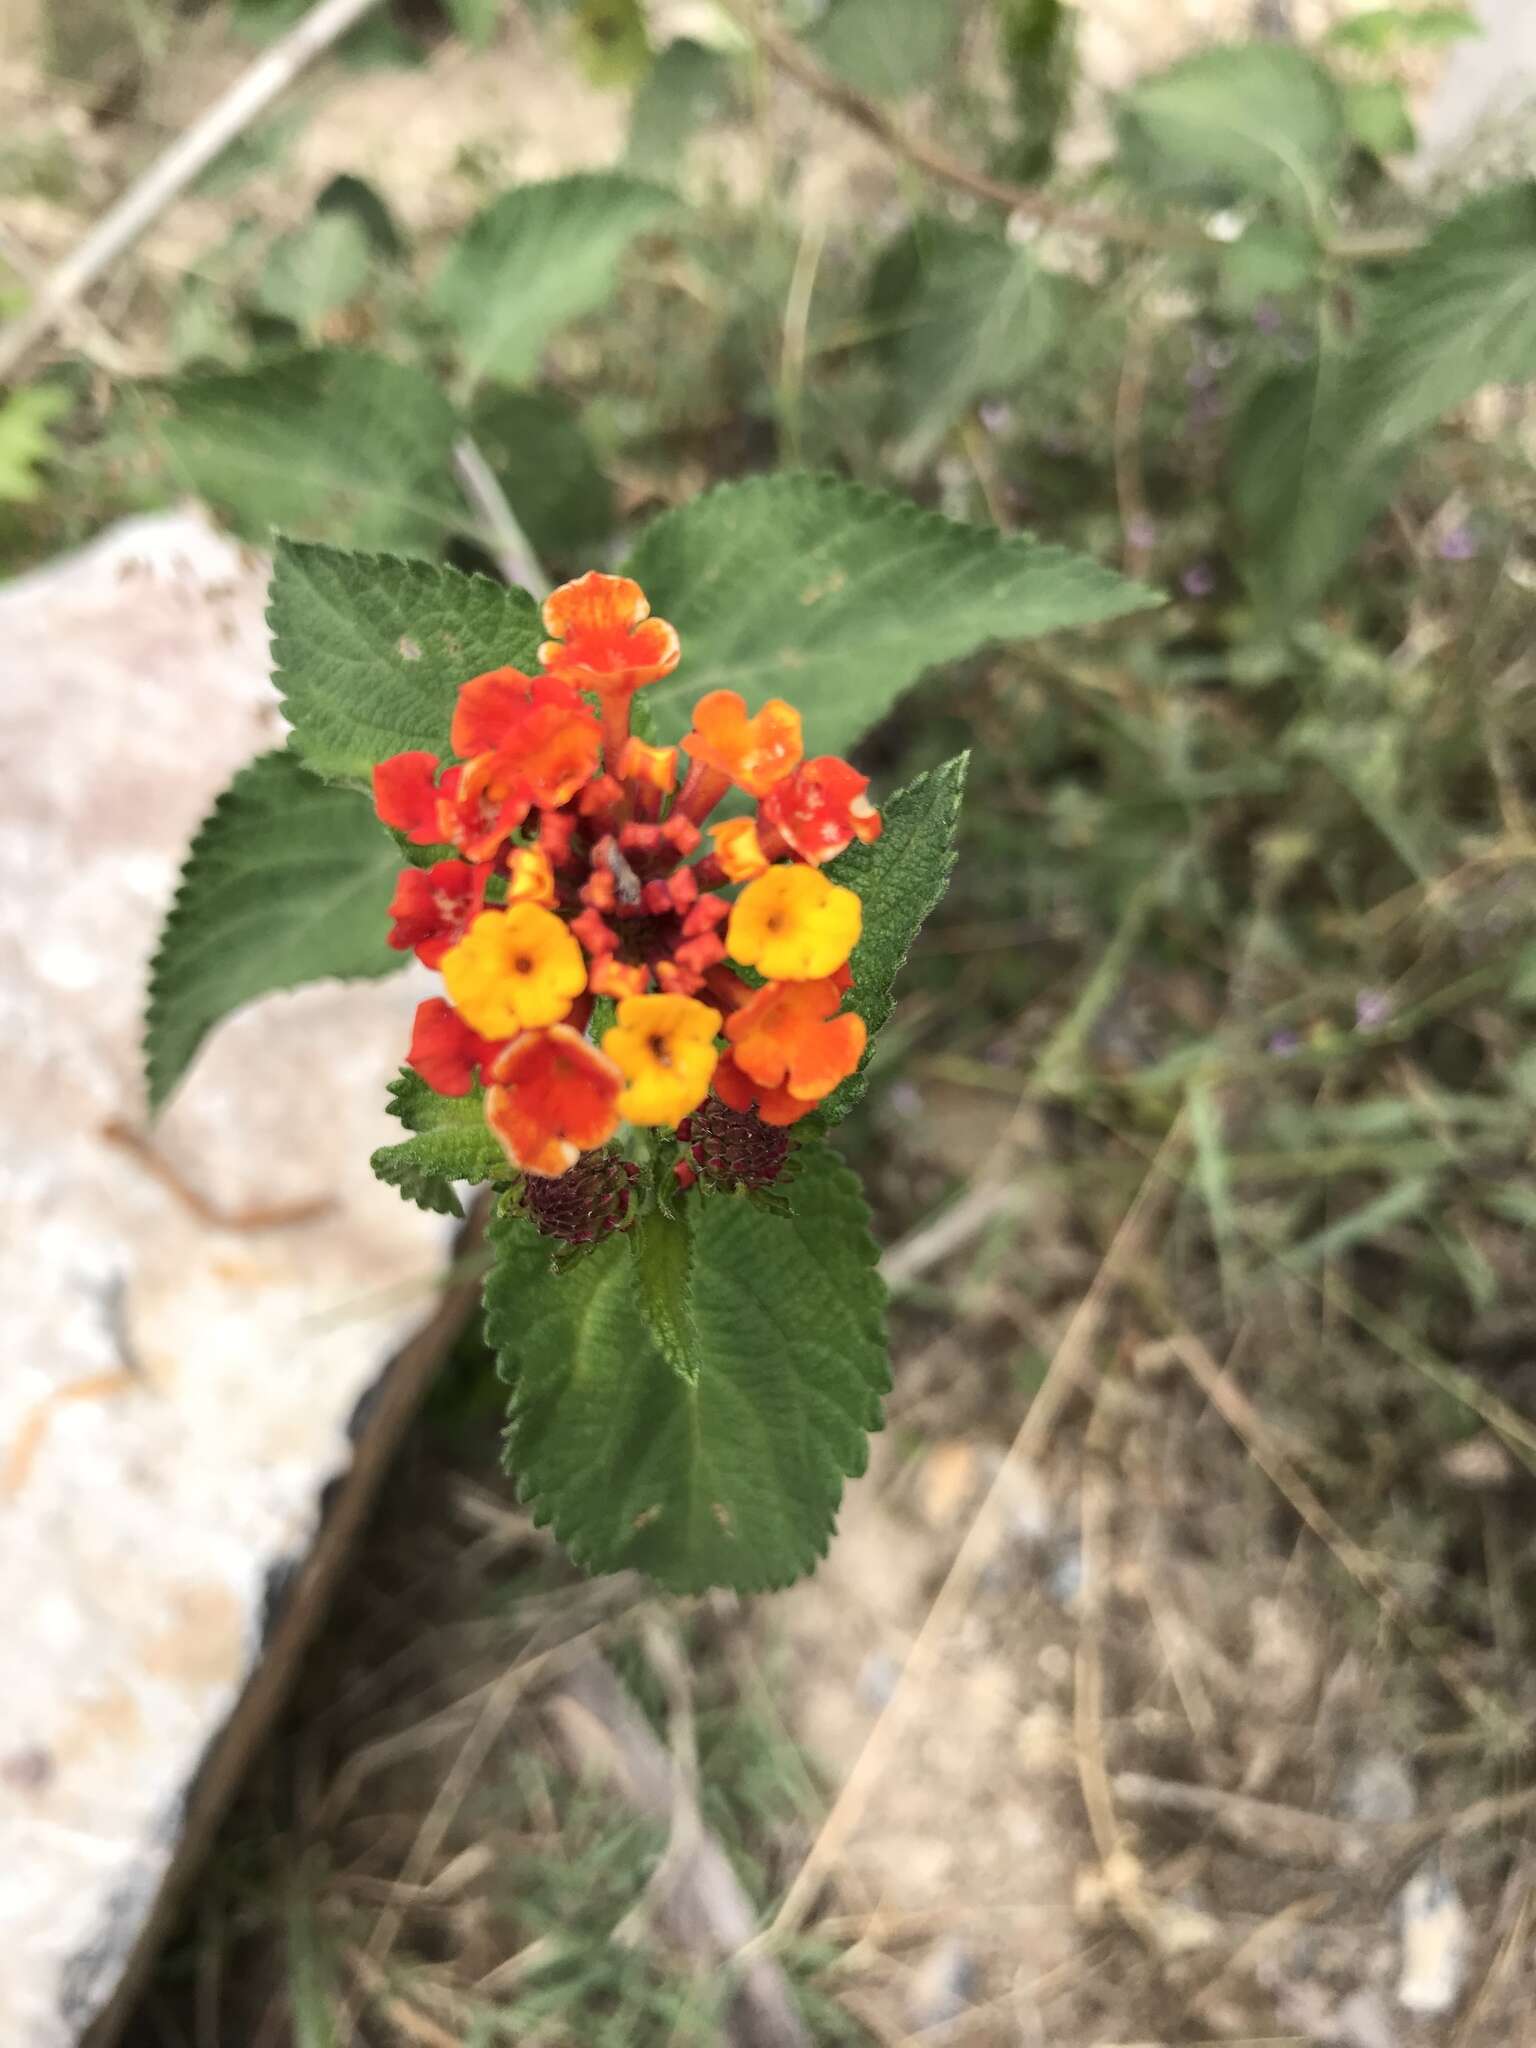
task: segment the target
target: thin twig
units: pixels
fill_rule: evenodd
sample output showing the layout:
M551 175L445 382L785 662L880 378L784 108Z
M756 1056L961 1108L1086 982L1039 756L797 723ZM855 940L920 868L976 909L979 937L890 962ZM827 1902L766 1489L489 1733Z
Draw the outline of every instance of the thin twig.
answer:
M1089 1288L1072 1315L1041 1386L993 1480L906 1659L896 1685L764 1937L764 1944L783 1942L802 1927L825 1880L860 1821L879 1778L891 1760L947 1639L969 1602L1005 1519L1016 1471L1040 1457L1061 1414L1085 1376L1089 1355L1100 1332L1109 1292L1144 1249L1153 1226L1177 1181L1166 1170L1167 1156L1183 1142L1181 1121L1171 1128L1119 1227Z
M775 66L894 153L936 179L1048 227L1146 249L1198 249L1212 246L1203 228L1188 222L1158 223L1061 204L1038 189L994 177L954 157L931 137L903 129L886 109L822 65L755 0L720 0L720 4L743 28Z
M1474 1719L1494 1731L1503 1719L1491 1694L1463 1670L1459 1660L1441 1652L1426 1637L1425 1627L1376 1560L1349 1535L1275 1442L1272 1431L1227 1370L1223 1370L1197 1336L1186 1330L1168 1338L1166 1349L1178 1358L1217 1413L1227 1422L1256 1464L1284 1496L1299 1517L1412 1645L1435 1666L1444 1684Z
M548 596L553 584L478 443L466 433L455 442L453 453L454 468L464 497L482 522L500 573L508 584L525 590L540 604Z
M697 1812L684 1824L693 1844L685 1861L671 1871L665 1894L651 1888L647 1897L658 1926L674 1944L702 1963L729 1972L736 1988L723 2020L721 2039L733 2048L810 2048L810 2040L784 1976L771 1956L753 1952L754 1910L722 1848ZM580 1769L605 1776L637 1812L671 1824L676 1839L678 1800L693 1796L679 1781L675 1767L607 1660L591 1653L566 1676L551 1704L558 1734Z
M30 307L0 333L0 379L6 379L109 268L240 134L322 53L379 4L379 0L318 0L318 4L252 64L104 215L69 256L44 279Z

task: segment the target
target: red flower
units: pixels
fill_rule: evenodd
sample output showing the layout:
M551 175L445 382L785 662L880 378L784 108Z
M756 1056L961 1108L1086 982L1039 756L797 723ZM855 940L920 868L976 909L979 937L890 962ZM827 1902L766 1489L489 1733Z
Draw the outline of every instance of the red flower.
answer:
M503 1042L487 1040L474 1031L443 998L435 998L422 1002L417 1009L407 1063L436 1093L453 1096L467 1095L473 1087L475 1067L488 1068Z
M459 847L471 862L492 862L510 836L523 824L533 804L527 783L498 753L484 753L461 768L450 768L439 789L437 838Z
M395 923L387 942L398 951L413 950L427 967L437 967L445 953L456 943L483 905L489 869L457 860L444 860L425 870L409 868L401 872L388 913Z
M804 861L818 866L840 854L856 838L867 843L879 837L883 828L881 816L867 800L868 779L838 757L826 756L807 761L769 788L760 803L759 823L776 829L784 843Z
M509 666L474 677L461 688L450 733L455 753L464 758L493 753L502 764L502 773L522 779L533 802L552 809L564 804L582 787L597 766L600 740L598 719L569 684L551 675L532 678Z
M617 1101L624 1079L617 1066L579 1033L563 1023L521 1034L502 1049L490 1070L486 1104L487 1122L514 1164L526 1173L548 1177L562 1175L581 1154L605 1143L620 1122Z
M438 818L439 794L436 782L438 757L422 750L397 754L375 765L372 778L376 811L382 822L407 835L412 844L427 846L439 843L443 837Z
M637 584L628 578L592 571L556 589L544 603L543 620L551 638L541 645L539 659L546 669L595 692L627 692L669 674L677 665L680 651L677 632L663 620L651 619L649 602Z

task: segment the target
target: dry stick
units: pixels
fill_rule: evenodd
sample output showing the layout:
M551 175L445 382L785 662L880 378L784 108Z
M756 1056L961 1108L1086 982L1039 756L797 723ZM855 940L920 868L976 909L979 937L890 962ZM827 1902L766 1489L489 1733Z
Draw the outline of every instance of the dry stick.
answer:
M804 1924L821 1886L862 1817L872 1791L895 1750L948 1635L966 1607L1005 1519L1012 1480L1020 1465L1038 1460L1061 1414L1083 1379L1087 1354L1101 1328L1107 1294L1143 1248L1157 1212L1177 1183L1166 1170L1165 1156L1183 1140L1180 1120L1164 1139L1089 1288L1072 1315L1041 1386L974 1519L906 1659L896 1685L763 1940L776 1943L793 1935Z
M721 4L778 68L893 152L940 181L1050 227L1145 249L1204 249L1213 246L1203 228L1185 223L1155 223L1060 204L1037 189L994 177L954 157L932 138L902 129L887 110L823 66L753 0L719 0Z
M48 336L56 324L228 145L250 126L311 62L379 4L379 0L319 0L309 13L248 68L106 213L73 252L45 278L31 307L0 333L0 380L12 376L24 357Z
M784 1976L770 1956L751 1952L754 1911L720 1845L695 1812L686 1825L693 1844L685 1862L670 1872L666 1893L648 1892L648 1902L658 1924L674 1943L694 1957L732 1970L737 1984L721 2035L736 2048L812 2048ZM607 1660L593 1653L566 1676L553 1702L557 1731L579 1767L606 1775L638 1812L675 1824L679 1800L692 1795Z
M1474 1720L1496 1727L1500 1718L1496 1702L1482 1686L1463 1672L1458 1662L1426 1641L1422 1624L1373 1557L1350 1536L1278 1447L1266 1423L1228 1373L1223 1371L1204 1344L1191 1333L1178 1333L1167 1340L1167 1349L1179 1360L1258 1465L1311 1530L1413 1646L1433 1664L1445 1684Z
M508 584L525 590L540 604L548 596L553 584L479 445L467 433L457 440L452 451L455 471L463 495L484 525L500 574Z

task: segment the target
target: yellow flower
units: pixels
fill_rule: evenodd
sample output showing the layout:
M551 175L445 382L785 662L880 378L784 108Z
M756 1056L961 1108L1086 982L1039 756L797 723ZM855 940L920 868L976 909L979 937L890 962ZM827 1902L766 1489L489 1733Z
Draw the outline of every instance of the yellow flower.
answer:
M856 892L832 883L816 867L779 865L746 885L732 910L727 931L728 951L737 962L756 967L767 979L778 981L810 981L830 976L846 963L861 933L862 905Z
M751 818L742 817L711 825L708 829L715 842L715 853L727 881L734 882L750 880L764 873L770 864L762 849L755 821Z
M617 1101L620 1114L636 1125L673 1125L696 1109L707 1095L718 1057L714 1041L722 1025L718 1011L692 997L670 994L645 994L626 997L617 1004L617 1023L604 1034L603 1050L625 1076L627 1085Z
M453 1006L472 1028L486 1038L498 1040L561 1021L586 985L586 964L578 941L550 910L525 901L504 910L485 910L473 920L464 938L443 957L441 971Z
M507 903L512 904L526 902L549 907L556 902L556 889L552 865L546 852L537 847L520 847L512 850L509 857Z

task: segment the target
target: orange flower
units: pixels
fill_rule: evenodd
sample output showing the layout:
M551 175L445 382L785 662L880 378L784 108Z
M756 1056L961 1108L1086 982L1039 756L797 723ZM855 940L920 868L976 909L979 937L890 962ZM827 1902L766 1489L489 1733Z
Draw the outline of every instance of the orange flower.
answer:
M597 764L600 740L598 719L570 684L550 675L532 678L509 666L473 678L460 689L451 730L453 749L462 758L494 754L503 776L520 778L531 801L551 809L568 801L592 774Z
M632 735L626 741L620 758L617 773L621 780L640 784L662 796L670 793L676 784L678 747L674 746L654 746Z
M441 997L423 1001L416 1010L407 1064L438 1094L461 1097L472 1091L475 1067L485 1068L499 1049L499 1042L483 1038Z
M739 1066L732 1055L728 1053L719 1060L714 1077L714 1093L727 1107L743 1113L754 1110L761 1123L777 1127L789 1126L811 1112L816 1106L814 1102L796 1097L785 1087L767 1088L752 1080Z
M763 799L760 812L761 823L776 829L785 843L799 858L819 866L844 851L855 838L866 843L878 838L883 828L881 816L867 800L868 779L838 757L824 756L802 763L795 771L775 784Z
M720 1012L684 994L628 995L617 1004L617 1023L604 1034L603 1049L620 1068L627 1083L619 1103L621 1113L632 1123L645 1126L674 1125L706 1098L718 1056L714 1040L721 1027Z
M808 1104L819 1102L856 1069L868 1038L864 1020L854 1013L837 1014L844 990L833 978L806 982L768 983L728 1018L725 1028L736 1066L763 1090L786 1090L791 1097Z
M493 861L508 838L524 821L532 804L526 781L497 754L486 752L462 767L451 768L443 778L438 794L436 838L459 847L472 862Z
M800 713L782 699L771 699L749 719L744 699L735 691L717 690L707 693L695 706L692 729L680 743L695 762L726 776L758 799L799 763L803 749Z
M715 856L727 881L735 882L750 880L765 872L770 864L761 844L755 821L750 818L734 818L708 827L715 844Z
M616 1129L622 1077L617 1067L575 1030L558 1022L546 1029L521 1033L499 1053L489 1070L486 1109L487 1123L515 1166L540 1177L557 1177L574 1164L581 1153L604 1144Z
M546 669L595 692L628 692L675 670L681 653L677 633L667 622L650 618L650 604L638 585L628 578L592 571L555 589L543 604L543 622L551 638L540 646L539 659Z
M586 987L586 963L576 938L552 911L525 901L504 909L485 910L473 921L465 937L442 958L441 971L450 999L472 1027L490 1037L505 1038L561 1021Z
M836 973L847 961L862 929L862 905L855 891L831 883L817 868L797 865L775 866L746 886L732 908L727 931L728 950L734 960L757 968L767 979L779 981L818 981Z

